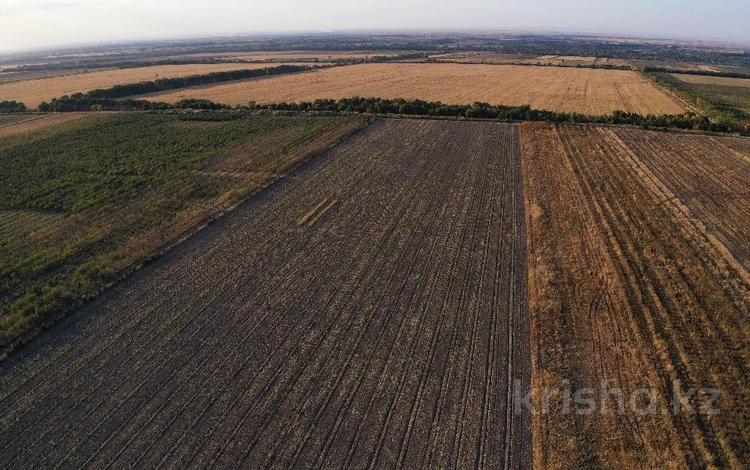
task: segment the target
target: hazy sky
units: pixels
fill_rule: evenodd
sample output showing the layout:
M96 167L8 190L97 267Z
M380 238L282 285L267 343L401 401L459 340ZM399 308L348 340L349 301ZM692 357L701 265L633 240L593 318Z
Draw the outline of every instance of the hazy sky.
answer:
M137 39L188 37L228 34L303 31L343 31L361 29L441 29L554 30L721 40L750 44L750 0L308 0L4 0L0 0L0 51Z

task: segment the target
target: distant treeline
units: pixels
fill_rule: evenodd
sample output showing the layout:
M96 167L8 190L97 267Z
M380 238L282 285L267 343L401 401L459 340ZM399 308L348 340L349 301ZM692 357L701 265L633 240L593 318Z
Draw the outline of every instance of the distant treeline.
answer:
M17 113L26 112L27 108L24 103L19 102L15 101L0 101L0 113Z
M471 105L450 105L442 103L417 100L370 98L355 98L336 100L322 99L311 102L258 105L254 103L236 109L255 111L265 110L301 113L360 113L390 115L444 117L508 121L533 121L587 123L634 125L652 128L671 128L697 130L716 132L735 132L747 134L750 130L741 125L723 122L711 122L707 117L689 113L678 115L643 115L618 111L606 116L591 116L575 113L562 113L533 109L529 106L501 106L484 103L475 103ZM106 98L92 98L80 94L51 101L50 111L98 111L160 110L179 109L212 110L229 110L233 108L206 100L184 100L174 104L152 102L143 100L118 100Z
M750 79L750 74L738 72L730 72L694 70L683 70L675 68L646 66L642 71L649 73L667 73L691 75L701 76L733 78Z
M466 65L503 65L524 66L543 67L566 68L591 69L616 70L622 70L629 71L633 70L633 67L626 65L604 64L557 64L541 62L514 62L513 59L509 59L508 62L499 62L495 63L489 62L464 62L457 60L444 60L431 58L426 61L432 63L442 63Z
M207 100L195 99L183 100L174 104L129 99L95 98L89 93L63 97L44 104L44 111L66 112L71 111L120 111L197 110L209 110L280 111L294 113L322 113L326 114L347 113L439 117L465 119L483 119L501 121L535 121L634 125L652 128L674 128L726 133L731 132L750 134L750 129L740 123L714 122L704 116L688 113L677 115L644 115L619 111L603 116L591 116L575 113L563 113L533 109L529 106L504 106L478 102L470 105L454 105L418 100L371 98L321 99L312 102L265 104L252 103L234 108Z
M534 121L588 123L631 125L658 128L671 128L697 130L716 132L732 132L747 133L748 129L726 123L713 123L707 117L689 113L678 115L643 115L618 111L606 116L591 116L575 113L562 113L533 109L529 106L501 106L478 102L471 105L449 105L438 102L415 100L370 98L349 98L351 99L331 100L322 99L312 102L260 105L252 103L246 108L253 110L268 110L304 112L394 114L405 115L484 119L507 121Z
M70 112L93 111L155 111L177 109L215 110L226 109L231 109L231 107L207 100L197 99L190 99L182 100L174 104L144 100L103 98L94 98L86 94L78 93L73 95L54 99L49 103L41 103L38 110L46 112Z

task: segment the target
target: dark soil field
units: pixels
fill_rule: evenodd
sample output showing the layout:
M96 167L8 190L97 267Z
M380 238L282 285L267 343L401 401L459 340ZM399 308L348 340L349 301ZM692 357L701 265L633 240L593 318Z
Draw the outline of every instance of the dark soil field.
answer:
M514 383L527 390L531 379L527 299L526 238L519 127L505 124L396 120L379 122L349 142L305 165L162 257L37 339L0 365L0 460L5 468L218 467L433 468L528 468L531 464L531 415L515 412Z

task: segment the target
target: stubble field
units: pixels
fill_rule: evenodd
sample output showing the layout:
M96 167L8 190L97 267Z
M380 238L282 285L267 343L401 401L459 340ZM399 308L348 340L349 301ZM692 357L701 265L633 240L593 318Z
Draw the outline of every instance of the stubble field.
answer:
M312 101L319 98L338 99L356 96L369 97L420 99L455 104L470 104L477 101L505 105L529 105L533 108L561 112L575 112L592 115L608 114L617 110L647 114L680 114L684 109L645 79L631 71L502 65L450 64L363 64L266 79L239 81L149 95L150 100L174 102L187 98L201 98L232 105L242 105L252 101L259 103L271 103Z
M37 108L41 102L80 92L87 92L91 90L158 79L173 78L227 71L240 70L249 70L269 67L271 64L253 64L229 63L227 64L206 64L166 65L121 69L116 69L69 74L55 77L27 80L8 83L0 83L0 100L13 100L23 102L31 109Z
M729 151L723 139L599 127L526 125L522 132L529 241L529 277L535 390L560 389L566 381L573 393L588 389L596 401L593 413L566 412L563 400L553 401L550 412L535 419L535 462L539 468L740 468L750 457L746 443L750 435L750 416L747 411L750 324L750 276L747 269L747 245L750 167L737 152ZM697 393L688 401L695 413L674 398L676 391L697 388L716 388L720 393L719 414L702 413L706 397ZM645 390L654 397L631 405L632 391ZM624 392L625 412L621 412L617 394L599 400L608 389ZM541 409L541 394L535 399Z

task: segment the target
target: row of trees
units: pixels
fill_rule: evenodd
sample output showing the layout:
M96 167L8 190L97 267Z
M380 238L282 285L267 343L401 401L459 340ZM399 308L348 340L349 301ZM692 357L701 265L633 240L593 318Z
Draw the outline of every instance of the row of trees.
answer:
M322 99L311 102L293 103L282 103L266 105L251 104L246 108L254 110L262 109L301 112L396 114L405 115L447 117L509 121L538 121L634 125L657 128L672 128L698 130L717 132L734 132L747 133L748 129L728 123L711 122L707 117L691 113L676 115L644 115L619 111L603 116L591 116L575 113L562 113L533 109L529 106L500 106L477 102L471 105L449 105L438 102L415 100L370 98L349 98L351 99L332 100Z
M17 113L26 112L27 108L24 103L16 101L0 101L0 113Z

